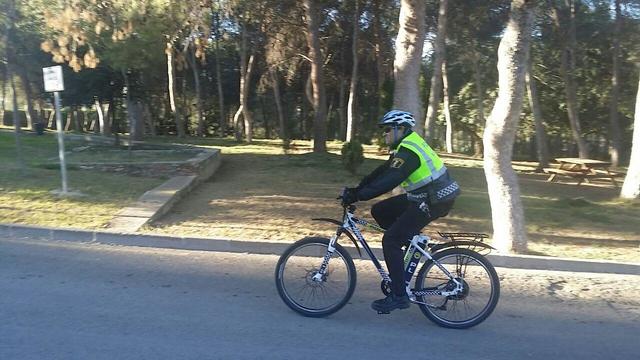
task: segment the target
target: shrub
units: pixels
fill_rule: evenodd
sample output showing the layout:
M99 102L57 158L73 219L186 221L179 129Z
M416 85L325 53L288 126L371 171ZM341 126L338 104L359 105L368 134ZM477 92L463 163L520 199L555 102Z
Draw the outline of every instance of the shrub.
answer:
M341 150L342 158L342 162L344 166L347 170L353 174L355 174L358 167L362 164L364 160L363 151L363 147L358 141L353 141L344 143L344 144Z

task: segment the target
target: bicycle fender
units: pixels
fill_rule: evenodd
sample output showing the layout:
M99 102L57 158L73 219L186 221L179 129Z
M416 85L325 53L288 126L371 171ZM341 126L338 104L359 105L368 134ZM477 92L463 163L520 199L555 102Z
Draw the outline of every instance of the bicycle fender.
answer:
M328 222L341 226L343 225L343 223L337 220L329 218L313 218L310 220L315 221L321 221Z
M475 246L493 250L497 250L495 248L489 245L479 241L469 240L457 240L453 241L444 243L436 244L432 247L431 246L431 251L434 253L441 251L448 248L457 247L466 247Z
M344 233L352 241L356 248L358 252L360 257L362 257L362 254L359 246L358 243L351 233L343 227L343 223L337 220L328 218L313 218L310 220L317 221L322 221L327 222L338 225L339 227L337 234L338 236Z

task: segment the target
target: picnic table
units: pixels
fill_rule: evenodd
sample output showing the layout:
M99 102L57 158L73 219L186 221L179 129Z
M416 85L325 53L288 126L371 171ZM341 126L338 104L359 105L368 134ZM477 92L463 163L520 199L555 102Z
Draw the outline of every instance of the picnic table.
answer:
M610 169L612 163L604 161L591 159L573 158L555 158L558 166L553 168L545 168L543 172L550 174L549 178L547 180L548 182L552 182L559 176L575 178L579 182L575 185L579 185L583 182L589 183L589 179L598 178L602 178L610 180L615 187L617 187L616 177L624 176L624 173Z

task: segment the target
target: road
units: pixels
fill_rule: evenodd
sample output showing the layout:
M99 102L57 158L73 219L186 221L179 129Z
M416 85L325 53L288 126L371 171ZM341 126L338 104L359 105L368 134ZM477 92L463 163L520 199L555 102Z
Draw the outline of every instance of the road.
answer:
M370 301L380 297L377 275L370 263L358 260L358 287L350 303L337 313L322 319L305 318L289 310L278 297L274 284L273 273L278 256L172 250L47 241L34 241L0 238L0 359L325 359L348 358L386 359L410 358L481 359L633 359L640 353L640 276L498 269L502 282L502 296L497 309L486 322L468 330L442 329L426 319L416 307L386 315L378 315L369 308Z

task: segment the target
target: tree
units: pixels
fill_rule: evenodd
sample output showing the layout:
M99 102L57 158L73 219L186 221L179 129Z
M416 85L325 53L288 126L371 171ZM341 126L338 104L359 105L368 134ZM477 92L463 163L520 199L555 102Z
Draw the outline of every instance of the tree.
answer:
M352 69L349 93L349 98L347 108L347 118L346 141L348 142L352 141L354 135L355 109L356 103L355 105L358 77L358 41L359 23L360 13L358 4L360 0L355 0L355 6L353 18L352 56L352 63L353 61Z
M244 122L244 131L246 136L247 142L253 142L253 117L249 108L249 98L250 82L254 67L255 57L255 52L248 47L249 36L246 22L241 25L241 39L239 44L240 62L240 105L234 117L234 122L236 137L236 141L241 141L242 137L239 131L239 117L242 115Z
M635 115L631 156L630 163L620 195L622 198L633 199L638 199L640 196L640 82L639 80L635 106Z
M450 107L449 92L449 84L448 77L447 62L445 58L442 62L442 74L443 96L443 110L445 118L446 126L446 149L447 153L453 153L453 125L451 117Z
M588 147L583 135L582 127L579 116L579 108L577 96L576 71L576 52L577 48L576 31L576 23L577 5L575 0L564 0L565 6L560 9L555 3L552 10L557 32L561 39L562 46L561 63L561 73L564 81L567 111L574 141L577 143L580 158L588 158L589 154Z
M609 114L610 126L609 130L611 147L610 145L611 164L615 167L619 166L621 152L622 138L618 114L620 71L620 35L622 23L620 0L614 0L615 6L615 11L614 28L612 36L612 66L611 87L609 103L610 112Z
M535 3L533 0L512 0L509 20L498 50L499 89L497 98L491 114L488 118L484 135L484 166L492 212L494 246L501 252L524 252L528 249L524 215L517 176L511 164L514 140L522 106L525 84L526 63L528 59Z
M447 33L446 27L447 21L447 12L448 0L440 0L439 5L437 32L434 47L433 73L431 79L431 86L429 94L429 101L425 123L426 138L428 142L433 142L434 132L438 109L440 102L442 83L442 74L443 62L446 56L446 47L445 45Z
M538 170L542 170L544 168L549 166L549 158L546 133L537 91L536 81L532 74L532 62L533 56L530 55L527 65L526 80L527 90L529 102L529 106L533 115L535 126L536 150L538 162Z
M309 50L309 57L311 61L311 74L310 78L313 92L312 96L314 112L314 126L313 149L314 153L321 153L326 152L326 119L327 111L323 69L323 62L320 44L319 32L320 22L317 0L303 0L303 5L305 10L305 14L307 30L307 43Z
M420 76L423 44L425 37L425 1L421 0L401 0L398 34L396 40L396 51L394 63L394 72L395 84L393 102L393 108L401 110L411 112L415 118L420 119L422 115L422 104L418 84L418 80ZM424 126L418 121L415 130L422 135Z

